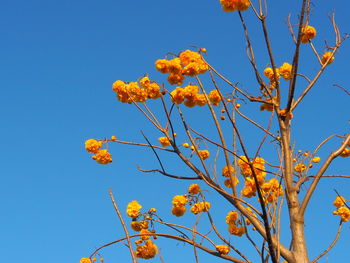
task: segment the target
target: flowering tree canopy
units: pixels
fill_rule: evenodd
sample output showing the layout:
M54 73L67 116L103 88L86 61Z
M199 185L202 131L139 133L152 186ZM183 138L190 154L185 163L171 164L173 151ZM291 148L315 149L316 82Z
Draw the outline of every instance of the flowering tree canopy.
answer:
M333 215L339 218L338 230L335 229L335 239L324 245L324 249L311 259L309 241L305 229L310 220L307 215L311 200L321 180L347 180L350 176L343 174L331 174L327 172L335 159L350 157L350 133L333 134L326 138L320 138L319 145L313 149L299 150L295 147L298 137L294 136L292 128L295 115L301 113L296 111L306 100L313 90L317 90L320 77L327 72L328 67L335 66L340 47L347 36L340 33L333 13L329 18L329 28L318 28L312 24L312 6L309 0L301 0L299 13L286 19L286 24L280 23L290 32L292 48L285 57L277 57L272 47L268 24L268 5L265 1L231 0L220 0L223 12L231 12L238 17L243 29L242 36L246 44L247 58L251 65L251 70L256 86L248 87L231 80L228 74L221 72L211 62L211 53L202 47L193 47L177 53L170 52L163 57L161 53L154 64L161 77L164 73L167 80L164 84L156 80L158 76L146 74L134 80L116 80L111 87L118 101L124 104L126 110L130 107L136 107L154 129L152 136L143 135L144 143L133 142L114 136L102 139L88 139L84 146L98 164L111 165L114 144L125 144L148 148L158 164L151 169L138 168L145 173L155 173L169 178L169 185L174 179L189 182L187 188L179 189L175 196L168 197L172 220L162 220L163 216L154 207L144 208L141 200L130 200L125 213L119 210L111 190L110 197L124 230L118 240L105 244L93 251L90 256L81 259L80 263L90 263L97 260L102 248L124 242L129 249L132 261L161 257L159 239L167 238L193 246L194 260L199 263L198 250L202 250L212 256L233 262L280 262L299 263L316 262L330 251L338 241L342 225L350 220L349 197L335 191L329 202L334 204ZM251 12L255 17L254 23L261 28L263 42L256 44L245 17L245 12ZM335 37L322 46L312 43L318 36L318 30L332 30ZM188 168L189 173L177 174L168 169L165 161L168 155L174 156L171 161ZM314 70L304 72L303 55L310 52ZM187 214L191 214L195 222L191 225L178 224L177 220ZM257 46L265 50L268 60L259 62L256 53ZM320 154L325 144L331 144L333 150L325 154ZM219 209L226 209L225 216L217 217ZM196 125L198 117L202 120L200 125ZM348 91L341 86L348 96Z

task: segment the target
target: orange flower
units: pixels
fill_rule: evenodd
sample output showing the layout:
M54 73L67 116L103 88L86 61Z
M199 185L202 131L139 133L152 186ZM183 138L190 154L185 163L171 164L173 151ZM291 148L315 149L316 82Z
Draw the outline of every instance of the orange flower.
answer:
M321 62L322 60L322 64L324 64L328 61L327 65L331 64L334 60L334 56L332 56L332 52L325 52L322 57ZM329 61L327 60L330 59Z
M99 164L107 164L111 162L112 162L112 157L110 153L109 153L107 149L102 149L104 150L98 150L96 154L92 156L92 159L96 160Z
M302 28L301 42L304 43L310 42L308 41L312 39L316 36L316 29L314 27L307 25Z
M220 0L221 6L222 4L222 9L226 12L232 12L237 10L240 11L244 11L248 9L250 5L250 4L249 0Z
M90 139L86 141L85 142L85 148L88 152L93 153L97 153L100 148L102 147L102 143L101 141L99 142L94 139Z
M164 147L170 146L171 144L171 143L167 137L159 137L158 140L160 144Z
M173 197L172 203L174 207L184 207L188 201L188 199L183 195L177 195Z
M299 163L294 166L294 170L299 173L303 172L306 168L306 165L301 163Z
M225 255L229 253L230 249L228 246L224 245L216 245L216 249L220 254L224 254Z
M127 208L126 212L129 217L133 217L134 218L138 216L140 212L140 210L142 207L138 202L134 200L135 201L130 202L127 206Z
M349 157L350 155L350 149L349 148L345 148L340 155L342 157Z
M234 167L230 165L229 166L225 166L222 170L222 176L226 177L230 177L234 172Z
M195 203L191 208L191 212L195 214L197 214L201 212L208 212L211 206L212 205L208 202L198 202L200 203Z
M154 258L157 253L158 253L158 249L156 245L150 240L147 240L145 244L146 245L141 246L137 246L135 254L136 254L136 257L146 259Z
M172 85L182 85L184 79L184 75L183 75L180 73L176 74L172 73L168 76L168 82Z
M198 194L201 190L199 185L197 184L191 184L188 189L188 193L192 195Z
M183 216L186 211L186 208L184 207L179 207L173 206L172 209L172 214L177 217L179 217Z
M175 89L170 93L172 102L175 104L181 104L184 100L184 92L183 88L179 87L178 87Z
M118 93L122 90L124 89L125 85L125 83L123 81L119 80L117 80L117 81L113 83L112 87L113 91L117 92Z
M91 263L93 262L89 259L91 258L81 258L80 261L80 263Z
M345 201L344 197L340 196L337 196L334 202L333 203L334 206L339 207L343 206L345 203Z
M208 158L209 158L210 154L208 150L198 150L198 154L200 159L205 160Z
M278 71L281 76L286 80L290 80L292 76L291 75L292 69L292 65L288 64L290 63L285 62L282 66L278 68Z
M162 73L169 73L169 71L168 64L169 66L169 61L165 59L160 59L156 61L155 64L157 70Z
M209 99L214 106L218 106L221 100L221 98L219 93L216 89L211 91L210 91L209 95Z
M319 163L321 159L320 157L315 157L311 159L311 162L315 163Z
M348 208L344 206L341 207L337 209L337 210L332 213L335 215L339 215L341 217L341 221L344 222L345 222L349 221L350 217L350 212L349 208Z

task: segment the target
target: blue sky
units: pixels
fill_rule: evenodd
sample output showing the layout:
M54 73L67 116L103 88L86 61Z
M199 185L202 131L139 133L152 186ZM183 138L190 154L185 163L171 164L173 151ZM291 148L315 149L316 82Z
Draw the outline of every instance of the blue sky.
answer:
M154 61L169 52L177 53L193 45L207 48L209 62L231 79L253 93L256 86L245 52L245 45L237 14L222 12L218 1L180 0L174 2L154 1L30 0L3 0L0 4L0 88L1 95L0 112L2 145L0 172L1 177L0 250L5 258L11 258L12 262L49 262L53 263L78 262L80 257L87 256L97 247L122 236L122 230L108 196L108 188L112 188L122 211L130 200L139 200L146 208L157 207L165 219L192 224L195 218L188 215L181 220L169 216L172 195L184 193L188 184L155 175L142 175L136 168L137 164L146 169L156 168L157 162L149 150L120 145L109 145L115 161L110 165L104 166L96 164L84 149L84 140L91 138L102 138L114 135L121 139L142 142L141 129L155 142L159 136L133 106L118 103L110 86L116 80L134 81L146 73L153 79L162 82L166 79L154 69ZM336 83L349 88L348 70L349 52L349 41L346 41L320 81L295 112L293 138L297 149L310 150L330 134L344 134L349 131L349 97L341 90L332 86ZM308 237L313 256L324 249L335 234L338 218L331 216L335 188L350 199L349 184L342 180L332 181L325 179L317 192L306 222ZM292 43L284 21L290 11L296 21L297 6L292 1L270 4L268 24L277 64L292 60ZM332 28L327 16L335 8L337 21L342 33L349 32L348 14L349 4L344 0L313 4L311 22L318 30L314 43L320 53L324 52L324 39L333 44ZM253 39L259 67L262 71L269 62L265 48L261 41L260 26L250 10L244 13ZM179 262L179 251L184 251L182 261L193 252L189 246L167 241L160 241L165 262ZM345 224L340 242L329 255L328 262L344 262L345 248L350 241L349 225ZM102 254L107 262L128 262L128 250L122 245L105 249ZM317 71L317 64L309 48L304 45L301 50L303 58L302 71L312 75ZM199 129L205 130L207 117L200 113L206 110L185 111ZM342 159L335 162L328 172L349 174L349 160ZM256 143L254 131L242 121L243 134L252 152ZM175 173L190 173L185 168L177 167L175 159L164 155L168 168ZM258 112L257 105L250 107L243 105L247 114L266 120L267 113ZM320 154L322 158L339 144L340 140L333 140ZM213 257L201 255L201 262L224 262ZM215 210L218 216L226 214L230 208L225 206L226 210ZM220 200L212 192L207 195L219 204ZM154 110L160 112L160 105L153 102ZM240 239L232 239L241 244Z

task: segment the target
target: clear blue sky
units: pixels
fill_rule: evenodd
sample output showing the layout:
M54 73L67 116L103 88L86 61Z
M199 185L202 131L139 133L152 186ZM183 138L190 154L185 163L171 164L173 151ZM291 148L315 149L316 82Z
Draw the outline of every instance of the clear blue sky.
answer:
M253 93L256 86L245 53L245 45L237 14L222 12L218 1L182 0L168 2L157 0L150 1L36 0L2 0L0 4L0 87L1 97L0 110L1 130L0 173L1 179L0 204L0 251L4 260L13 262L42 263L73 263L90 254L96 247L120 237L123 233L108 196L108 188L112 188L122 211L130 200L138 200L147 208L156 207L165 218L177 223L195 221L189 214L183 220L169 216L172 195L184 193L188 184L155 175L142 175L136 169L136 165L151 169L158 165L151 151L118 145L109 146L115 160L110 166L97 165L84 150L84 141L89 138L102 138L114 135L121 139L143 142L140 129L154 140L159 136L133 107L117 103L111 88L111 83L118 79L133 81L148 72L153 80L164 81L164 77L154 69L154 61L169 52L178 52L194 45L207 48L209 61L228 77ZM331 85L336 83L349 88L349 41L346 41L320 82L294 114L294 137L298 149L313 150L322 139L333 133L343 134L349 131L349 97L341 90ZM332 181L325 179L317 193L306 223L312 257L325 248L335 234L338 218L331 215L335 188L350 199L349 184L345 181ZM271 1L268 24L277 64L292 60L291 41L284 20L291 11L295 22L297 8L292 1ZM334 1L314 1L310 23L318 29L318 36L314 42L320 52L324 52L324 39L333 44L332 28L327 16L334 8L341 33L349 32L349 5L346 0ZM186 261L186 257L193 252L191 248L174 242L158 241L166 262L195 262L192 258ZM250 10L244 13L252 34L259 66L261 70L268 64L266 50L260 41L260 26ZM328 255L329 262L345 262L346 249L350 241L349 223L346 223L338 246ZM106 262L129 262L128 250L121 244L102 251ZM301 69L308 74L314 74L318 67L308 47L302 46L302 55L305 59ZM349 160L337 160L329 172L349 174ZM224 262L214 257L201 255L200 262ZM247 128L244 135L248 141L255 141L254 133ZM333 141L320 156L325 157L327 152L338 145L339 141ZM170 158L167 164L176 173L189 171L178 169ZM230 208L218 209L214 213L225 215ZM245 113L264 115L254 108ZM236 244L243 245L240 239L234 237ZM215 199L213 191L207 197ZM326 257L319 262L327 262ZM151 262L161 262L157 258Z

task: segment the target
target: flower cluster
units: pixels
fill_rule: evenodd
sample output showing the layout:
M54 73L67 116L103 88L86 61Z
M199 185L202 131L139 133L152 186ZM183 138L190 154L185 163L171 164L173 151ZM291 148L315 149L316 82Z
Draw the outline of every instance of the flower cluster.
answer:
M188 200L186 197L186 195L175 195L172 201L173 206L172 209L172 214L178 217L183 216L186 211L186 209L185 205L187 204Z
M165 74L169 72L168 81L171 85L182 85L182 84L186 75L192 77L206 72L209 68L207 63L202 59L202 55L200 53L189 50L187 50L180 53L179 56L174 58L170 60L166 59L160 59L155 62L155 66L158 71Z
M88 152L93 153L97 153L102 146L102 142L101 141L97 141L94 139L89 139L85 141L85 148Z
M275 74L272 68L270 67L265 68L264 73L264 74L270 81L273 84L275 83L275 79L278 81L279 80L281 76L287 81L291 79L292 65L286 62L284 62L279 68L275 68L276 76L275 78L275 75ZM270 88L273 89L274 87L274 85L271 85Z
M220 4L222 5L222 9L226 12L232 12L237 10L238 11L244 11L248 9L250 5L250 1L248 0L220 0Z
M208 150L198 150L198 155L200 159L205 160L210 157L210 154Z
M110 153L109 153L107 149L101 149L101 148L103 145L102 141L98 141L94 139L89 139L85 141L85 148L88 152L96 154L92 156L92 160L93 159L100 164L107 164L111 162L112 162L112 157Z
M332 56L332 52L325 52L323 55L321 60L322 64L326 64L327 62L327 65L331 64L334 60L334 56Z
M316 36L316 29L314 27L307 25L303 27L301 33L301 42L303 43L307 43L311 40Z
M350 210L347 205L346 207L346 202L345 198L341 196L337 196L334 202L333 201L333 205L337 207L337 209L332 213L335 215L339 215L341 219L342 222L346 222L349 221L350 217Z
M81 258L80 261L80 263L92 263L91 259L89 258Z
M160 144L164 147L170 146L171 144L170 140L166 137L159 137L158 140Z
M227 187L232 188L231 182L233 182L235 186L236 185L240 182L236 176L232 177L233 173L234 175L234 171L235 171L233 166L229 165L230 166L225 166L222 170L222 176L225 177L229 178L224 181L224 185Z
M143 77L139 82L131 82L127 83L123 81L119 80L113 83L112 87L113 91L117 93L117 98L120 102L125 103L140 102L144 102L148 99L155 99L159 98L162 94L159 86L156 82L152 81L147 77Z
M297 163L294 167L294 171L298 172L296 173L301 173L307 169L305 168L307 168L305 164L301 163Z
M192 209L190 209L193 214L197 214L203 212L208 212L211 206L212 205L208 202L198 202L194 204L191 208Z
M276 178L272 178L267 182L263 183L261 187L265 202L272 203L277 201L278 197L283 195L283 189L279 182Z
M271 112L273 111L274 107L274 105L273 104L277 102L277 97L273 97L272 99L270 98L266 98L266 103L263 103L260 107L260 111L264 111L265 110Z
M266 174L265 169L265 160L262 158L258 157L254 159L251 163L253 167L253 171L252 170L250 164L249 166L249 162L245 156L240 156L240 158L238 161L238 166L240 167L242 175L245 177L245 185L241 192L242 196L249 198L250 198L256 194L256 184L254 179L253 172L254 171L255 174L258 181L258 184L261 186L264 182Z
M147 239L143 245L138 244L135 253L138 258L146 259L150 259L156 257L154 256L158 253L158 249L157 246L151 241L153 240Z
M193 206L189 209L193 214L197 214L203 212L208 212L211 206L212 205L208 202L204 201L200 202L199 199L201 191L200 185L196 184L191 184L188 188L187 192L189 193L187 194L181 195L177 195L173 197L172 202L173 206L172 207L172 214L178 217L183 216L186 211L186 204L189 204Z
M131 202L127 205L127 207L126 212L129 217L131 217L136 218L140 213L140 209L143 207L135 200Z
M216 245L216 249L220 254L224 254L225 255L229 253L230 249L227 245Z
M238 236L242 236L246 231L244 226L242 226L242 224L241 220L238 220L239 216L238 212L236 211L231 211L227 214L226 218L226 222L228 225L228 229L229 233Z

